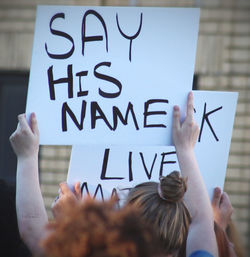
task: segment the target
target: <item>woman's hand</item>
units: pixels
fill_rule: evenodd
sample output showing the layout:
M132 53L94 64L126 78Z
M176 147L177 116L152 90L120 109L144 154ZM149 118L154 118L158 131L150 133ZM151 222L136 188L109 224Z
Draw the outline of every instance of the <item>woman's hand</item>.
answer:
M81 193L80 182L75 183L74 187L74 191L72 191L69 187L66 182L62 182L59 186L60 186L59 196L57 197L55 201L52 205L52 211L54 218L56 218L60 216L65 214L65 209L69 209L67 208L64 207L66 206L70 208L70 207L75 205L77 203L76 202L80 201L82 197Z
M214 192L212 202L212 206L214 215L214 219L219 226L225 231L231 219L232 214L233 212L233 208L229 198L228 194L225 192L222 193L220 188L216 187L214 190Z
M12 147L18 158L29 158L33 156L37 156L38 155L39 147L39 132L37 122L35 115L35 113L32 113L30 117L30 127L29 125L26 119L26 118L25 114L22 114L18 115L18 120L19 122L15 131L10 137L10 140Z
M180 110L178 106L174 106L173 115L173 142L177 150L181 150L185 151L191 149L193 149L197 140L197 138L199 134L199 127L197 123L195 121L193 117L194 110L193 103L193 94L191 91L188 96L187 109L187 114L185 119L183 123L180 122Z

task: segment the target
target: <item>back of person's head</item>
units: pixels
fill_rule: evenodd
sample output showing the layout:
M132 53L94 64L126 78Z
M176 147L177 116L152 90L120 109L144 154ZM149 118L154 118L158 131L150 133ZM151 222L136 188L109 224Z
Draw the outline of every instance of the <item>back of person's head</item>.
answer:
M144 222L137 208L130 206L126 206L121 209L116 209L114 200L106 202L99 202L90 198L69 206L65 206L64 215L61 215L52 222L48 224L49 233L46 239L40 243L47 257L147 257L158 256L160 249L158 246L158 240L155 236L152 226Z
M141 211L144 218L149 222L154 225L155 229L159 236L163 245L165 253L168 254L178 252L185 256L185 247L188 230L189 225L191 221L191 217L184 203L184 195L187 189L186 180L180 176L180 172L174 171L167 176L160 178L160 183L152 182L148 182L140 184L131 189L129 193L127 202L138 207Z

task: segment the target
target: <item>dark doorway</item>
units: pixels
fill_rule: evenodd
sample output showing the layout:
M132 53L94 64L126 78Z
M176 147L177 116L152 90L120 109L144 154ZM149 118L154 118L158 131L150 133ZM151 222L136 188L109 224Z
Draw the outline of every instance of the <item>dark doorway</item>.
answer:
M28 82L29 72L10 72L2 71L0 74L0 179L4 180L11 185L15 185L16 179L16 157L10 145L9 141L9 137L16 128L17 124L17 115L25 112L26 101Z

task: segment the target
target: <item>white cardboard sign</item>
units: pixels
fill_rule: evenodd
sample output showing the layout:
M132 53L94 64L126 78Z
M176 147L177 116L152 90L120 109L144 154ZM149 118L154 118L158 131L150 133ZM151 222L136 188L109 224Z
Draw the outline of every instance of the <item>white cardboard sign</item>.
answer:
M171 118L173 105L180 103L192 86L199 21L199 9L193 8L110 7L56 6L38 6L37 13L26 112L27 116L32 112L36 113L39 125L41 144L112 144L165 145L171 143Z
M87 187L90 194L102 199L102 190L104 198L109 198L115 188L122 200L127 192L126 188L130 188L141 182L150 181L159 181L159 175L168 175L171 171L179 169L174 146L109 146L98 146L90 145L80 146L74 145L72 151L67 181L71 185L77 181L82 182L82 190L85 194ZM195 120L200 125L200 134L195 148L195 152L198 163L210 197L212 197L214 187L218 186L223 188L225 178L233 126L238 94L229 92L194 91ZM182 105L182 109L187 105L184 99Z

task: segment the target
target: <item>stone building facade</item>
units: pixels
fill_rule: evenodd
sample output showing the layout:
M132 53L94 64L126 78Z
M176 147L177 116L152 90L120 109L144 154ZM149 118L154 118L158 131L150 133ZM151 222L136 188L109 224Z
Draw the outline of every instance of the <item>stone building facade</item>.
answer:
M227 172L225 188L229 195L235 211L233 216L241 235L244 244L249 252L250 230L250 0L244 0L136 0L40 0L0 0L0 72L16 72L29 71L32 51L34 24L37 4L85 5L108 5L123 6L134 5L138 6L187 7L201 7L201 14L195 72L198 80L198 86L199 90L233 91L239 92L238 102ZM71 148L67 146L42 146L40 153L40 171L41 185L45 203L49 214L51 204L58 192L58 183L66 180Z

